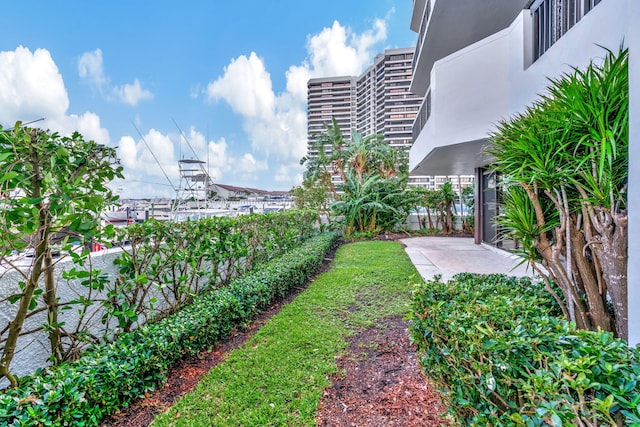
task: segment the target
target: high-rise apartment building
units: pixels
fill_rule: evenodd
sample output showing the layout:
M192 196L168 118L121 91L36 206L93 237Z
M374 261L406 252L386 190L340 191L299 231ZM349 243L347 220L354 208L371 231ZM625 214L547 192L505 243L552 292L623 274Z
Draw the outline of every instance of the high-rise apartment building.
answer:
M412 75L413 48L387 50L382 54L376 56L373 64L357 79L356 130L364 135L377 134L383 135L386 142L394 147L408 150L412 143L412 126L422 101L422 97L413 94L409 91Z
M338 77L318 78L309 80L308 85L308 114L307 131L309 143L319 134L325 131L325 124L331 122L334 117L345 137L350 137L351 132L356 130L355 124L356 78L351 76L342 76Z
M325 124L335 118L347 140L353 130L365 136L376 134L382 135L387 143L397 149L410 150L412 143L412 133L413 125L423 98L410 92L414 48L387 49L375 57L373 64L358 77L346 76L311 79L308 83L308 136L309 148L316 137L325 130ZM410 176L410 184L422 186L431 189L438 189L449 177L417 176ZM465 176L462 180L452 179L455 189L473 184L472 176ZM317 154L310 151L310 155Z

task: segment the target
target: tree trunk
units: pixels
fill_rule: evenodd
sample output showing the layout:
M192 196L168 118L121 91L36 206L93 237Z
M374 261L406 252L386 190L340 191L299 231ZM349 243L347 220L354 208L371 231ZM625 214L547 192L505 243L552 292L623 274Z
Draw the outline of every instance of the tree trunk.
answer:
M42 267L45 255L48 250L48 227L46 214L41 203L39 205L39 227L35 234L35 257L33 266L25 285L19 302L18 309L13 319L9 323L9 328L2 355L0 362L0 374L7 378L10 382L12 387L16 387L17 383L15 378L10 372L10 365L15 354L18 339L28 313L34 293L38 286L38 282L42 272ZM32 196L39 199L42 195L42 180L40 164L41 157L34 146L37 135L35 132L31 135L30 161L33 169L31 180Z
M45 291L44 298L48 312L48 322L49 328L48 332L50 344L51 356L55 362L62 362L62 353L60 337L60 329L58 325L58 307L55 284L54 269L52 261L51 250L47 249L44 259L44 273Z
M593 326L606 331L612 331L612 325L611 318L605 304L605 296L600 293L599 286L594 266L587 261L585 250L585 239L583 233L575 227L572 221L570 228L573 252L577 273L581 279L582 285L587 296L588 312Z
M615 320L615 329L617 337L628 340L628 289L627 270L628 256L627 252L628 244L628 218L626 213L613 214L603 207L595 207L596 216L603 219L599 227L594 227L599 231L602 248L599 254L603 272L610 298L614 308Z
M553 246L544 232L538 235L535 246L538 252L544 260L544 265L549 272L551 279L555 281L561 288L566 301L568 311L570 315L570 320L574 321L577 327L583 329L591 329L590 325L590 321L586 315L587 310L576 291L572 278L567 276L566 266L560 261L559 257L562 246L564 229L559 228L554 231L554 241ZM533 205L536 216L536 221L539 228L543 230L546 223L542 206L539 197L538 189L534 186L533 188L526 183L522 182L521 183Z

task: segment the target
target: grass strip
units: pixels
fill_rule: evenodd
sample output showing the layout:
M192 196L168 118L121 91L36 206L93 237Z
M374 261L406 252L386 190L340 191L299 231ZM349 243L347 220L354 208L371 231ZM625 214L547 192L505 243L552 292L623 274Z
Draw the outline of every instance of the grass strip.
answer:
M322 274L302 293L275 316L250 340L242 347L230 353L227 360L210 371L193 391L185 396L169 411L157 417L153 427L174 426L315 426L315 412L324 388L330 385L331 375L337 371L336 356L344 352L347 337L362 328L382 324L387 317L407 314L413 282L422 280L398 242L369 241L343 245L337 252L330 270Z

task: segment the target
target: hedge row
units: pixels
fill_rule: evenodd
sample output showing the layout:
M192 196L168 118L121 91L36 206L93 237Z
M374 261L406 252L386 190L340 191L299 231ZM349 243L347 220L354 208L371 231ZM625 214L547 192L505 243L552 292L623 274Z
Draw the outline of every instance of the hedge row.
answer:
M562 319L542 285L502 275L480 275L464 273L445 284L438 279L419 286L415 291L411 309L411 333L420 353L421 364L427 375L438 383L447 395L452 412L462 425L480 426L595 426L640 425L640 352L608 333L577 330L573 324Z
M41 371L23 381L19 387L0 395L0 425L20 426L96 426L105 415L127 406L134 399L153 389L164 381L168 367L185 354L194 354L226 336L235 326L248 322L253 315L271 304L275 298L282 297L293 287L303 284L320 266L326 253L336 241L336 235L332 233L319 235L308 240L299 247L262 265L251 272L232 281L229 286L202 294L196 301L179 312L154 324L147 324L130 333L122 334L114 343L93 347L80 360Z

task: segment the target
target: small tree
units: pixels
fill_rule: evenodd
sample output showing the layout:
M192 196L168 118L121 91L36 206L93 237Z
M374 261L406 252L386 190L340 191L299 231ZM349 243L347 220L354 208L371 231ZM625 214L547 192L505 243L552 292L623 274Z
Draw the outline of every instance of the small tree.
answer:
M352 133L350 140L345 140L335 119L331 123L326 125L327 130L318 136L311 149L318 154L303 157L301 164L306 165L305 180L310 185L324 186L326 194L331 194L334 201L332 206L336 213L345 217L347 235L356 232L377 232L381 230L389 230L406 220L409 210L404 191L408 178L408 161L406 152L390 147L380 135L363 136L357 132ZM338 178L339 182L334 183L334 178Z
M38 312L47 311L47 321L44 327L48 332L52 357L56 361L63 359L62 340L62 324L58 320L59 307L54 278L53 246L57 243L64 250L71 250L71 240L87 243L98 237L100 214L106 205L117 199L104 184L117 177L122 177L121 168L117 163L115 149L84 140L80 134L75 133L69 138L37 129L22 127L19 121L11 131L0 128L0 205L3 212L0 216L0 259L7 265L18 271L22 278L19 284L20 292L8 297L9 301L17 304L17 310L7 327L0 332L3 337L2 355L0 359L0 378L5 377L16 387L16 380L10 372L10 365L26 318ZM30 249L34 253L32 265L26 269L18 267L11 261L10 254ZM77 259L87 254L71 253ZM44 291L38 286L42 277L44 284ZM38 302L37 297L42 298L42 306Z
M506 185L504 214L498 221L509 230L507 234L522 241L524 254L535 269L548 281L552 280L562 288L563 300L557 299L566 315L581 328L611 330L626 340L628 331L627 298L627 227L626 194L629 149L628 50L622 50L616 55L609 51L601 66L592 63L583 71L576 69L551 82L548 93L525 112L501 124L492 138L491 154L495 157L495 168L503 174ZM612 320L607 306L610 299L614 315Z
M455 202L456 194L450 181L444 182L439 192L440 201L438 207L440 211L443 225L442 229L444 233L449 233L455 230L453 225L455 206Z
M318 212L318 223L322 225L321 215L327 215L328 219L330 214L329 203L331 194L326 187L314 182L304 181L302 185L291 190L291 194L294 198L294 204L297 209L310 209Z

